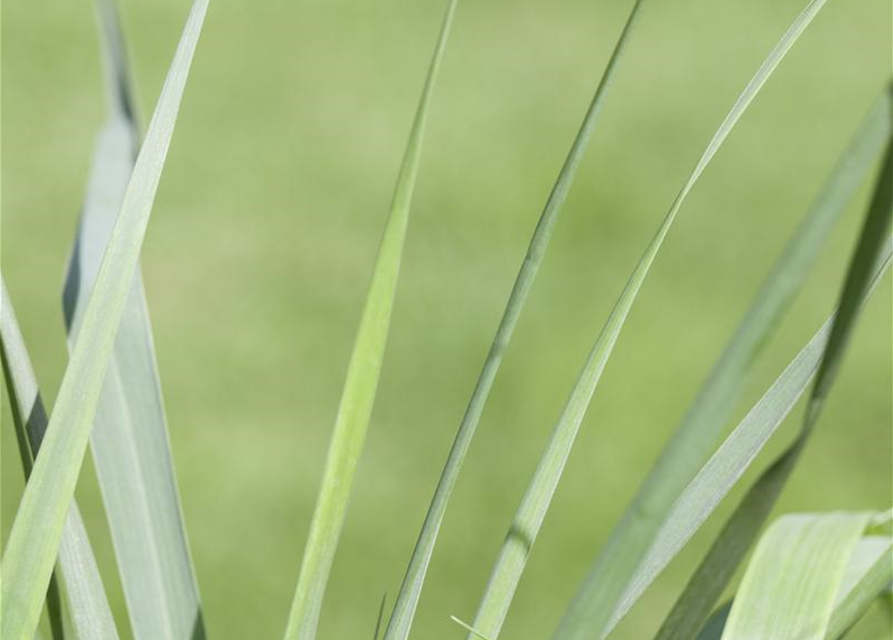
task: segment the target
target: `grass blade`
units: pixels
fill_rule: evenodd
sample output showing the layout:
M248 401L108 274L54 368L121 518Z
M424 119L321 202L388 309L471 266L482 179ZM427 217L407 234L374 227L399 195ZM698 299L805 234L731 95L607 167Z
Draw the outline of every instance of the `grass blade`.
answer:
M893 538L889 535L878 535L873 532L871 525L864 536L860 541L850 558L837 595L835 606L839 605L850 593L866 575L877 561L893 546Z
M651 266L687 195L741 116L790 46L820 6L820 2L805 12L799 25L795 25L771 54L741 95L719 128L677 196L660 227L638 263L596 342L578 379L511 526L494 568L475 620L474 628L491 637L496 637L504 621L528 557L562 473L583 417L625 320ZM559 633L574 633L572 622L560 628Z
M479 640L492 640L481 633L473 627L455 616L450 616L452 621L454 622L466 631L473 638Z
M373 635L373 640L378 640L382 625L384 617L387 594L385 593L381 599L380 604Z
M410 210L411 200L421 155L425 127L432 95L443 57L456 6L456 0L450 0L446 12L410 134L384 234L379 249L365 306L351 357L322 481L306 545L285 635L286 640L311 640L315 638L323 597L346 513L350 491L372 411L384 353Z
M871 565L864 569L849 588L843 588L838 596L838 601L832 613L825 636L826 640L838 640L862 617L872 603L880 596L893 580L893 549L890 538L882 538L885 549L875 560ZM848 581L845 576L844 583Z
M888 142L881 171L863 228L847 274L838 311L834 319L799 434L794 441L757 480L726 524L686 587L658 635L659 640L667 640L685 637L683 629L698 629L720 596L764 523L793 470L817 421L862 305L880 276L889 267L893 253L893 240L885 236L893 210L891 187L893 183L893 137ZM878 250L887 238L884 250Z
M207 6L207 0L196 0L187 23L123 201L122 207L85 312L80 335L65 373L43 442L12 527L2 563L3 580L0 595L1 610L0 635L6 640L30 640L37 625L44 593L50 578L85 451L119 322L124 310L165 158L167 153L186 79Z
M436 541L452 491L456 483L494 381L524 304L534 281L555 225L587 146L606 93L638 16L643 0L636 0L626 24L620 36L537 224L493 340L440 477L405 574L384 638L386 640L405 640L409 634Z
M849 559L824 640L839 640L851 626L855 624L868 608L884 591L893 579L893 548L889 536L868 536L861 539ZM697 636L697 640L720 640L732 605L729 601L712 614L708 622ZM688 639L694 636L691 634L678 636Z
M823 640L832 614L835 598L849 558L867 525L870 514L835 513L818 515L788 515L777 520L762 537L749 564L735 598L721 640L749 640L755 638L763 640Z
M199 597L182 518L141 272L137 265L107 370L91 436L91 447L111 533L134 637L138 640L197 640L204 636ZM62 299L71 349L76 345L85 309L129 181L138 146L138 134L122 36L113 1L99 0L98 5L106 71L109 114L97 144L88 193L71 258Z
M603 637L617 605L642 558L674 500L706 460L720 431L731 412L751 360L796 288L781 281L764 302L765 306L749 317L714 370L688 413L676 431L597 558L556 631L555 640L578 640L591 637ZM824 4L823 0L812 0L795 20L746 87L717 132L671 209L671 214L676 210L712 156L777 66ZM806 249L803 265L793 260L787 268L801 268L810 262Z
M656 577L676 555L740 478L801 396L818 368L832 324L830 318L804 348L697 474L674 503L629 584L608 626L609 632L629 610ZM771 329L794 292L802 283L832 225L843 213L856 188L874 163L877 154L890 133L890 98L885 91L869 114L807 216L786 248L716 367L710 381L725 381L724 387L730 391L744 377L746 358Z
M638 588L627 595L623 607L616 615L618 621L672 557L691 536L727 492L729 487L728 478L722 477L720 464L727 462L730 455L742 456L737 462L729 463L737 467L750 463L790 410L817 370L819 358L827 343L832 316L792 363L687 489L669 517L646 561ZM656 640L687 640L696 635L728 584L756 534L768 515L798 454L791 454L782 458L767 469L742 502L698 568L662 625ZM887 246L884 262L876 270L874 288L889 268L893 250L892 243ZM768 422L759 427L760 433L747 435L750 416L767 416ZM753 437L745 452L735 452L736 445ZM700 508L692 507L698 498L706 501ZM717 484L713 489L707 484L715 475ZM694 518L690 523L684 520L686 514ZM736 478L741 474L735 469Z
M0 302L0 360L3 366L5 381L11 403L11 410L21 462L26 483L31 473L34 458L38 449L43 432L34 425L39 424L45 429L46 421L45 410L36 391L36 381L24 348L24 344L9 302L4 283L0 280L2 291L2 302ZM52 640L65 640L62 606L62 600L56 570L51 577L46 594L46 609ZM40 435L36 438L32 437L35 432Z
M75 639L83 640L118 640L118 635L104 589L100 573L76 502L72 501L63 529L58 558L57 572L64 587ZM34 373L5 284L0 276L0 357L3 363L12 412L27 478L46 431L47 419ZM57 611L58 623L52 623L53 637L58 637L57 624L61 625L61 611Z

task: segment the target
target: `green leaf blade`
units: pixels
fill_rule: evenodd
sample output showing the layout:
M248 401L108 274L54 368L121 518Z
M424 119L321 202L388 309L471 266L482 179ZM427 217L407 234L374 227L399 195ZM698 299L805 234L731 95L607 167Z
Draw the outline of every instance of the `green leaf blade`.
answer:
M443 57L457 2L450 0L431 61L400 171L385 231L380 244L366 301L350 361L323 477L306 545L285 634L286 640L311 640L315 637L325 589L345 517L350 492L372 411L384 354L409 217L411 200L421 155L423 138L431 99Z
M869 537L862 540L862 544L869 543L873 547L872 551L875 555L875 560L870 564L853 567L855 559L851 558L848 570L852 574L844 575L840 592L829 622L825 640L838 640L859 620L869 607L893 581L893 540L889 537Z
M674 505L612 619L611 630L709 516L757 456L813 379L825 350L834 316L832 315L737 427L689 485ZM656 640L682 640L696 634L749 546L750 534L745 530L736 535L722 534L661 627ZM732 531L745 529L740 523L747 522L757 528L768 514L788 466L787 459L783 457L781 462L763 474L762 486L754 489L741 505L727 528ZM867 295L871 295L888 269L893 255L893 243L888 243Z
M801 428L796 438L756 481L727 522L675 605L659 634L661 640L680 638L680 630L699 628L722 593L775 504L800 457L816 424L864 302L893 261L893 239L886 235L893 212L893 135L888 139L881 170L864 223L845 278L838 311L835 315L813 388L808 401Z
M555 640L582 640L593 636L603 638L607 633L617 605L673 502L709 456L718 434L731 412L752 358L773 326L773 320L784 310L795 287L782 280L777 291L765 298L765 307L752 315L731 344L647 477L607 543L602 549L555 633ZM771 52L723 122L671 209L670 221L705 164L712 156L777 66L825 3L820 0L808 4ZM803 265L812 262L808 250ZM797 260L790 263L793 268L801 262Z
M501 550L476 617L474 627L490 637L496 637L506 616L529 553L544 518L589 402L633 303L684 201L703 171L786 52L820 8L822 3L817 2L810 5L770 54L723 121L678 195L636 267L592 350L526 493ZM586 633L591 632L592 625L587 625Z
M870 518L870 514L791 515L780 518L767 531L760 541L746 571L732 607L721 640L750 640L757 637L763 640L823 640L832 614L835 598L846 569L848 559L855 548Z
M189 69L207 6L207 0L196 0L186 26L127 190L121 210L83 319L82 330L65 373L41 449L12 527L2 565L4 578L0 592L2 611L0 634L6 640L29 640L36 628L45 589L50 577L99 400L105 372L113 347L118 323L123 313L173 129Z
M138 640L192 640L204 636L199 597L181 513L148 312L140 270L137 266L106 375L91 435L91 447L133 631ZM101 0L98 5L105 63L109 115L97 143L88 191L62 297L71 350L76 343L87 302L121 205L139 145L130 78L124 52L124 44L114 2Z
M559 215L587 146L615 71L638 17L643 0L636 0L626 23L587 110L582 123L538 221L493 340L440 477L405 574L384 638L388 640L404 640L408 637L421 594L426 574L451 494L472 441L504 355L541 263Z
M68 603L74 637L79 640L118 640L118 635L104 589L99 570L77 504L73 501L64 525L57 565L57 572ZM0 359L2 359L12 411L26 476L30 476L33 460L39 450L47 425L47 418L40 395L32 365L5 284L0 275ZM47 604L50 614L53 637L61 637L62 614L58 586L54 580L47 595Z

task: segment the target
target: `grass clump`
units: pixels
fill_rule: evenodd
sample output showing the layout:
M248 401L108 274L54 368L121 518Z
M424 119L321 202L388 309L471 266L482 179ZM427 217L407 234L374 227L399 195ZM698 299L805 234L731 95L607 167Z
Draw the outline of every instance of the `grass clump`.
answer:
M657 632L659 640L764 638L838 639L862 617L891 581L889 517L873 512L782 516L760 535L821 416L861 310L890 267L893 244L889 234L893 203L893 88L885 87L782 253L690 408L606 542L554 633L554 640L606 639L745 474L804 393L808 391L802 426L795 438L751 484ZM139 262L142 245L209 1L195 0L144 139L140 143L129 68L114 4L99 0L109 112L97 144L92 174L63 296L71 357L51 412L47 415L5 282L0 309L0 352L27 483L3 553L0 629L4 640L32 640L46 608L53 639L115 640L121 636L74 494L88 443L93 452L133 636L139 640L202 640L208 635L182 517ZM285 640L314 640L382 372L428 115L459 2L449 0L409 137L359 323L284 634ZM501 546L472 621L454 615L458 632L488 640L499 636L590 403L641 289L687 198L753 101L826 2L811 0L783 33L722 120L637 262L585 360ZM409 639L444 516L501 365L601 111L627 49L635 47L638 22L651 3L635 0L540 216L433 495L393 607L382 604L372 636L392 640ZM822 248L860 187L872 183L872 197L833 313L723 442L716 444L730 420L760 352L804 283ZM755 540L760 539L731 604L719 603Z

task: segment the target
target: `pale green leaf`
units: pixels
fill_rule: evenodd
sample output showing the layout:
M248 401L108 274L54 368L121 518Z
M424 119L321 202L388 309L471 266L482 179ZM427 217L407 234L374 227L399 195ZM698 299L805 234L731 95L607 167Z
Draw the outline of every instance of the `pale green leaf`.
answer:
M140 269L137 265L115 341L91 435L91 449L108 520L134 638L138 640L197 640L205 636L199 598L184 528L171 455L150 324ZM122 36L113 1L101 0L98 4L106 74L109 109L106 123L98 139L87 196L71 258L63 299L70 349L76 344L85 310L131 174L138 147L138 133Z
M38 394L36 382L12 308L1 277L2 299L0 306L0 359L3 365L5 382L11 402L11 412L21 461L26 482L30 476L34 459L46 426L46 413ZM65 634L61 595L57 573L53 572L46 594L46 611L53 640L64 640Z
M480 640L491 640L489 638L470 625L455 616L450 616L451 620L457 624L462 628L473 638Z
M862 539L851 557L846 571L841 581L841 585L826 633L826 640L837 640L860 619L874 601L888 588L893 580L893 550L890 537L870 536Z
M870 514L833 513L817 515L788 515L777 520L762 537L747 568L735 598L721 640L824 640L834 606L835 599L849 559L869 521Z
M88 440L120 319L124 312L161 173L170 142L181 98L207 6L207 0L195 1L125 194L121 209L83 318L80 334L65 372L41 448L12 526L2 564L3 579L0 600L2 611L0 634L5 640L30 640L37 625L45 591L51 575Z
M532 546L537 536L559 481L585 412L634 301L661 246L689 192L773 70L819 6L801 16L802 27L791 30L769 56L733 106L685 183L633 272L598 337L573 389L502 546L473 625L479 631L492 638L497 636L507 614ZM573 609L558 634L589 634L605 623L597 608L588 608L584 614L588 623L575 629L583 617L575 618ZM756 341L762 339L763 318L759 317L746 326L750 331L743 340L748 341L747 358ZM791 291L781 287L771 305L758 311L773 317ZM807 245L803 255L794 254L790 268L795 274L792 281L797 282L796 269L808 265L811 246ZM809 236L818 244L833 216L824 212L815 234ZM736 360L726 368L732 371L742 368L745 363Z
M101 577L77 504L73 500L63 528L56 572L63 585L74 635L79 640L118 640L118 635L105 593ZM4 282L0 276L0 353L3 363L12 412L27 477L46 431L47 419L30 359ZM59 621L52 625L55 638L61 621L61 611Z
M893 578L893 550L891 550L891 537L870 535L860 539L849 559L840 585L826 634L824 640L838 640L866 612L869 607L881 594ZM713 613L708 622L697 636L697 640L720 640L732 605L730 601Z
M410 134L385 230L380 246L350 362L308 538L306 544L285 635L286 640L311 640L315 637L325 589L345 517L351 488L373 407L384 354L410 210L411 200L421 155L423 138L431 99L445 49L456 6L456 0L450 0L446 12Z
M833 321L833 315L812 338L697 474L673 505L644 558L641 562L612 619L609 630L613 629L658 575L692 537L745 472L797 402L816 372L825 349ZM878 283L884 271L875 272L872 290Z
M835 607L839 606L842 602L858 584L878 561L891 547L893 540L890 536L882 535L865 535L860 540L849 559L846 570L842 579L835 603Z
M812 260L813 247L805 242L803 252L781 268L791 270L793 281L781 278L771 283L761 306L748 316L670 440L601 551L556 631L555 640L579 640L606 635L615 610L673 502L707 459L734 406L752 359L797 288L797 276ZM769 55L737 101L691 176L696 178L743 111L824 4L823 0L815 0L807 5ZM683 198L689 188L688 184L679 195ZM827 231L818 231L816 236L820 237Z
M660 640L673 640L688 637L688 632L699 628L722 593L772 509L802 453L816 423L862 306L873 288L890 264L893 240L886 235L893 209L893 138L890 138L866 219L849 267L840 300L816 376L816 380L807 404L802 426L796 439L761 475L748 492L722 530L674 606L658 636Z
M628 19L611 56L534 231L499 324L439 480L406 571L385 635L385 640L404 640L408 637L421 594L426 574L450 497L455 486L503 358L549 242L553 230L591 136L606 93L638 16L643 0L636 0Z

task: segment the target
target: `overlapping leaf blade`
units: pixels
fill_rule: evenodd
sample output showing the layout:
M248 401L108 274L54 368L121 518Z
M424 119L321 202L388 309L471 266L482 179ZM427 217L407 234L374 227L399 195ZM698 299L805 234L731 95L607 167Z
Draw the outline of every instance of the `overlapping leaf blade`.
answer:
M870 606L889 585L893 576L893 540L888 536L868 535L860 540L848 561L825 636L825 640L839 640L864 614ZM730 601L713 613L708 622L697 636L697 640L720 640L732 605ZM683 637L687 640L693 636L689 634Z
M496 638L506 616L529 554L560 478L587 407L631 307L664 240L689 192L781 59L820 7L822 3L816 2L807 9L768 57L731 109L683 186L635 269L593 347L549 442L504 542L473 625L476 630L491 638ZM791 271L790 278L770 291L765 305L756 308L755 318L745 324L738 351L732 349L722 371L726 379L720 381L720 385L734 386L734 378L746 364L746 357L764 337L768 320L779 312L792 291L791 281L797 282L800 271L805 271L815 247L808 243L804 248L787 255L788 262L782 264L782 269ZM809 227L809 237L817 246L824 237L837 210L816 213L814 227ZM574 633L572 616L558 633Z
M427 513L405 574L384 638L388 640L405 640L409 635L427 571L449 500L473 438L503 358L549 242L553 230L591 136L606 93L630 35L636 23L643 0L636 0L588 108L581 125L537 224L488 353L456 435Z
M74 636L78 640L118 640L118 635L104 589L101 577L77 504L73 501L64 524L57 565L57 574L61 579L66 598ZM23 462L28 476L46 430L47 419L33 370L5 284L0 276L0 349L19 445L23 450ZM57 637L57 625L53 624L53 635ZM59 610L59 624L63 620Z
M91 448L108 519L134 637L138 640L196 640L204 636L199 597L181 513L155 356L150 323L140 269L137 265L107 371L91 437ZM130 177L139 144L132 91L121 30L112 0L99 0L98 5L104 57L109 110L106 123L99 136L87 196L71 258L63 298L70 350L75 347L86 307Z
M578 640L605 636L620 600L671 505L708 457L719 433L732 410L751 360L797 287L781 279L758 313L751 316L733 340L621 519L577 593L555 634L556 640ZM808 3L769 55L734 106L705 153L708 160L747 106L824 4L821 0ZM706 163L701 160L691 177L696 180ZM680 194L683 198L690 187L686 186Z
M721 640L792 640L824 640L833 609L836 595L842 581L848 560L866 527L870 514L831 513L827 514L788 515L777 520L762 537L749 564L735 598Z
M608 626L609 632L628 611L654 579L675 556L739 479L798 400L818 368L832 323L830 318L786 369L693 479L675 502L638 567ZM858 185L875 162L883 142L890 134L890 97L885 91L861 127L806 218L795 234L748 313L726 353L734 353L742 345L751 345L772 329L781 305L803 281L833 223L844 213L847 203ZM715 371L726 373L721 360Z
M46 587L50 578L85 451L120 319L123 315L164 161L168 150L181 98L207 6L207 0L196 0L189 17L127 189L121 209L83 318L80 334L64 376L42 445L13 524L2 562L3 580L0 590L0 635L6 640L30 640L36 629Z
M804 449L816 423L835 377L862 305L881 275L889 268L893 254L893 240L886 235L893 212L893 136L888 141L880 173L858 243L852 258L836 313L808 402L799 434L780 456L761 474L725 525L678 600L658 636L662 640L686 637L687 630L696 630L704 623L771 511Z
M825 640L838 640L862 617L869 607L893 581L893 540L888 536L869 536L862 540L851 558L842 582L840 591L828 625ZM874 559L866 564L865 559Z
M30 476L34 460L46 427L46 413L38 392L35 377L3 282L1 277L2 299L0 306L0 359L3 365L5 382L11 402L11 410L18 448L26 483ZM46 597L46 611L53 640L64 640L65 636L61 594L57 575L55 571L49 582ZM67 524L63 537L69 533Z
M315 638L323 597L346 513L350 491L371 415L384 354L410 210L412 195L421 155L424 132L433 91L442 61L457 2L450 0L446 12L410 134L385 230L380 246L349 366L322 480L285 633L286 640L311 640Z

